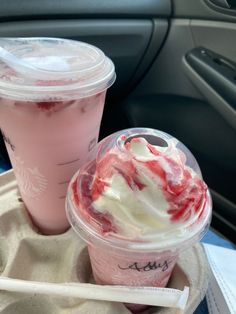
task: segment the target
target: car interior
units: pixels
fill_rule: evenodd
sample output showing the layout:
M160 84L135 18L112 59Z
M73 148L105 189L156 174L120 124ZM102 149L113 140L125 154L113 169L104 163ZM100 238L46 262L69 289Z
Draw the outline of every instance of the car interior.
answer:
M135 127L149 127L164 131L176 137L190 149L198 161L204 178L210 188L213 200L213 209L212 228L235 243L236 225L236 193L235 189L236 163L236 12L236 0L140 0L130 1L124 0L114 1L70 0L66 1L44 0L18 0L10 1L0 0L0 37L62 37L86 42L101 48L115 63L117 78L115 84L108 92L100 133L100 138L121 129ZM2 137L1 138L0 158L7 164L9 162Z

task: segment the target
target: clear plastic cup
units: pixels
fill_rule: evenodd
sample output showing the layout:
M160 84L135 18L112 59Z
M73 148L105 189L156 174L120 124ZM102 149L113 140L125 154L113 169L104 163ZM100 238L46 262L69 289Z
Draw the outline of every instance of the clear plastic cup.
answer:
M208 229L210 223L212 206L209 190L202 180L201 172L195 159L189 150L179 141L166 133L151 129L135 128L118 132L106 138L98 144L96 158L85 165L74 175L69 185L67 196L66 207L68 218L75 231L88 245L88 249L95 281L100 284L166 287L179 255L184 250L193 245L200 240ZM143 164L149 166L153 163L149 159L140 155L135 157L126 147L136 138L144 138L155 147L148 148L154 154L158 155L156 147L165 157L157 159L158 165L152 173L144 169ZM162 176L166 180L164 196L168 201L168 208L163 210L163 201L154 198L159 193L157 185ZM143 311L146 305L127 304L126 306L133 312ZM158 222L153 209L157 211L162 223L161 228L153 224L152 219ZM123 183L117 185L117 174L123 177ZM125 208L131 213L121 216L119 212ZM146 223L151 226L150 232L146 233ZM154 190L149 189L148 181ZM186 177L185 181L181 181L182 176ZM101 201L101 195L107 197ZM139 168L135 167L138 159ZM105 180L107 175L110 180ZM184 207L188 203L189 208ZM99 181L99 185L94 184Z
M69 226L65 211L65 200L68 183L76 170L93 157L95 147L97 142L107 89L112 85L115 79L114 65L110 59L106 57L100 49L85 43L70 40L51 38L5 38L0 40L0 126L23 200L34 223L43 234L55 234L64 232Z

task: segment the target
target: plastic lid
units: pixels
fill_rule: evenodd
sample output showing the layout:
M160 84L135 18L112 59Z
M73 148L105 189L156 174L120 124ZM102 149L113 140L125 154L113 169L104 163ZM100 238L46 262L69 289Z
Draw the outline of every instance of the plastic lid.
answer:
M110 59L104 55L102 51L96 47L86 43L70 40L55 38L4 38L0 40L0 95L6 98L21 100L38 101L50 101L81 98L93 95L106 89L114 83L115 79L115 74L114 65Z
M212 206L210 193L202 178L201 172L196 160L187 147L171 135L157 130L145 128L134 128L117 132L102 140L98 145L96 159L81 167L71 180L68 191L66 208L69 221L74 229L85 241L102 244L129 250L140 251L162 250L174 249L181 250L200 240L209 227ZM145 150L143 144L130 147L130 143L143 143L148 143ZM162 194L168 203L167 207L161 196ZM122 181L118 177L123 177Z

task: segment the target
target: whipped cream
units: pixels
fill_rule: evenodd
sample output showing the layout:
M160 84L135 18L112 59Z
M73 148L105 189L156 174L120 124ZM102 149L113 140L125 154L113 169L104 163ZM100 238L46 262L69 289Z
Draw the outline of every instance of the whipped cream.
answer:
M90 230L94 230L102 238L111 239L119 241L127 240L134 249L145 243L145 248L169 247L184 240L200 236L209 223L211 211L211 201L208 189L201 177L200 171L195 171L198 167L191 153L186 149L182 149L179 141L172 137L165 137L164 144L160 146L148 143L148 136L132 136L128 138L120 132L109 139L101 142L96 160L85 166L72 180L72 198L75 210ZM189 166L191 158L195 167ZM158 132L162 137L165 133Z
M97 191L93 195L93 201L92 206L99 213L108 215L112 219L112 224L120 236L128 238L142 238L152 237L167 230L176 229L177 225L184 225L190 221L193 223L198 219L205 205L207 187L196 173L192 169L185 165L185 156L180 150L176 148L176 141L170 139L167 143L168 147L162 147L151 145L143 138L133 138L130 142L125 144L122 151L117 147L112 150L97 164L97 168L92 185L92 191Z

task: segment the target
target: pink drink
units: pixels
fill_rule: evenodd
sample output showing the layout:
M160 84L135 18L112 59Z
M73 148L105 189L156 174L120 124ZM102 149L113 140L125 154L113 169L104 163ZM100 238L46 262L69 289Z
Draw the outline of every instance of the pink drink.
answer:
M138 286L142 286L165 287L167 284L178 257L178 252L149 252L145 254L142 252L133 252L118 250L117 248L113 249L111 247L103 248L89 243L88 248L93 274L96 283L106 285L119 285ZM133 313L141 312L150 306L137 304L125 304Z
M106 90L114 80L114 70L110 61L110 67L104 74L99 68L86 72L83 67L83 74L81 78L79 65L72 74L69 80L67 72L64 78L62 70L57 75L62 78L55 80L55 73L52 74L53 79L49 80L51 72L47 73L47 79L37 79L33 74L33 79L29 80L20 73L5 65L0 66L1 73L5 72L9 81L9 91L2 86L0 76L0 94L1 98L0 113L0 125L23 200L36 226L45 234L55 234L64 232L69 226L65 211L65 200L68 183L76 170L82 165L90 160L94 154L94 148L97 142L104 105ZM62 51L57 50L56 63L62 55L71 53L75 54L78 46L81 59L89 64L90 60L86 54L97 52L96 48L82 43L61 40ZM39 44L41 50L41 58L47 58L47 54L54 58L56 40L47 39L45 47L38 38ZM101 79L110 73L109 82L107 80L101 85L96 85L96 81ZM71 67L75 66L76 57L71 55ZM33 43L29 41L24 45L32 47L35 40L31 39ZM18 94L12 89L19 89ZM22 85L18 86L17 78ZM40 54L36 49L35 55Z
M174 266L181 251L192 245L202 237L208 228L211 215L211 198L207 187L201 177L201 173L196 161L187 148L176 139L165 133L150 129L130 129L118 132L105 139L99 144L96 159L86 164L75 174L70 183L67 198L67 214L70 222L74 229L87 243L94 277L96 282L102 284L140 286L149 286L166 287ZM127 304L128 308L135 312L145 309L146 305Z
M29 103L9 101L2 101L0 109L0 122L6 145L19 186L21 194L26 206L29 210L32 219L42 232L47 234L52 233L60 233L66 230L69 226L64 209L66 192L68 184L74 172L90 158L98 139L99 128L103 110L105 97L105 92L84 99L53 103Z

